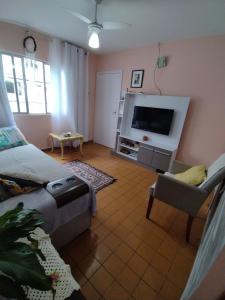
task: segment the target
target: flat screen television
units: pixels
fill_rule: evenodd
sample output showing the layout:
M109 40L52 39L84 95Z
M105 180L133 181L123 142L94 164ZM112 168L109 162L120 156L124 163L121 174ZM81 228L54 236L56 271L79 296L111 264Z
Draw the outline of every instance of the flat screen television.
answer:
M170 109L158 108L150 107L135 106L134 111L132 123L132 128L134 128L146 131L153 132L165 135L169 135L173 118L174 113L174 109Z

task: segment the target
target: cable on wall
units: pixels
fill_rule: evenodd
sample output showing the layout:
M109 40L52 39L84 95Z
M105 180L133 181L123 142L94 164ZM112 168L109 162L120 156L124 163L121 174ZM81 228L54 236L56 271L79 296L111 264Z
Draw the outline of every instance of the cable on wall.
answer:
M156 77L156 72L158 67L157 64L157 60L155 64L154 75L154 84L160 95L162 94L162 92L157 82ZM159 41L158 46L158 57L160 57L161 51L160 47L161 45Z

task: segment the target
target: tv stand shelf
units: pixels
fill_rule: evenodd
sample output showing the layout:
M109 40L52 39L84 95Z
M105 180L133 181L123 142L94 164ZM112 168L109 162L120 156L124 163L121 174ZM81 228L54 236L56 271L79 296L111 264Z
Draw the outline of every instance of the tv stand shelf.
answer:
M176 154L176 150L169 147L170 149L157 145L135 139L131 137L124 136L120 135L118 138L117 150L117 154L121 155L136 161L140 163L160 171L168 171L173 160Z

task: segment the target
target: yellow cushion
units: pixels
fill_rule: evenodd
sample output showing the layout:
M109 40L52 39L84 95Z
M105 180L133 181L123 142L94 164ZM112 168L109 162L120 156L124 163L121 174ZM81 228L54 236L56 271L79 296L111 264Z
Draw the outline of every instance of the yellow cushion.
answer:
M175 174L174 178L181 181L191 185L195 185L196 186L200 184L205 180L206 176L206 167L203 165L198 165L189 169L182 173Z

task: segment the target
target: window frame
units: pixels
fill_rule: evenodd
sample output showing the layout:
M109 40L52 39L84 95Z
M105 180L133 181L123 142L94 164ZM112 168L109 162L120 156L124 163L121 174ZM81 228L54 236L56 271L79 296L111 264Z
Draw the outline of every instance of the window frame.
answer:
M38 115L48 115L52 114L48 111L47 90L47 85L50 82L46 82L45 65L49 65L48 61L37 59L35 57L34 61L40 62L42 63L43 73L44 96L45 113L30 113L29 108L29 103L27 87L27 83L25 67L25 58L28 58L24 55L23 55L15 53L3 51L0 50L0 58L2 66L3 68L3 60L2 55L7 55L11 57L13 66L13 80L15 88L16 100L18 110L17 112L13 112L13 114L24 115L29 115L33 116ZM24 90L26 107L27 112L20 112L20 105L18 91L16 74L14 62L14 57L17 57L21 59L22 65L23 82L24 86ZM4 68L3 70L3 77L4 75Z

